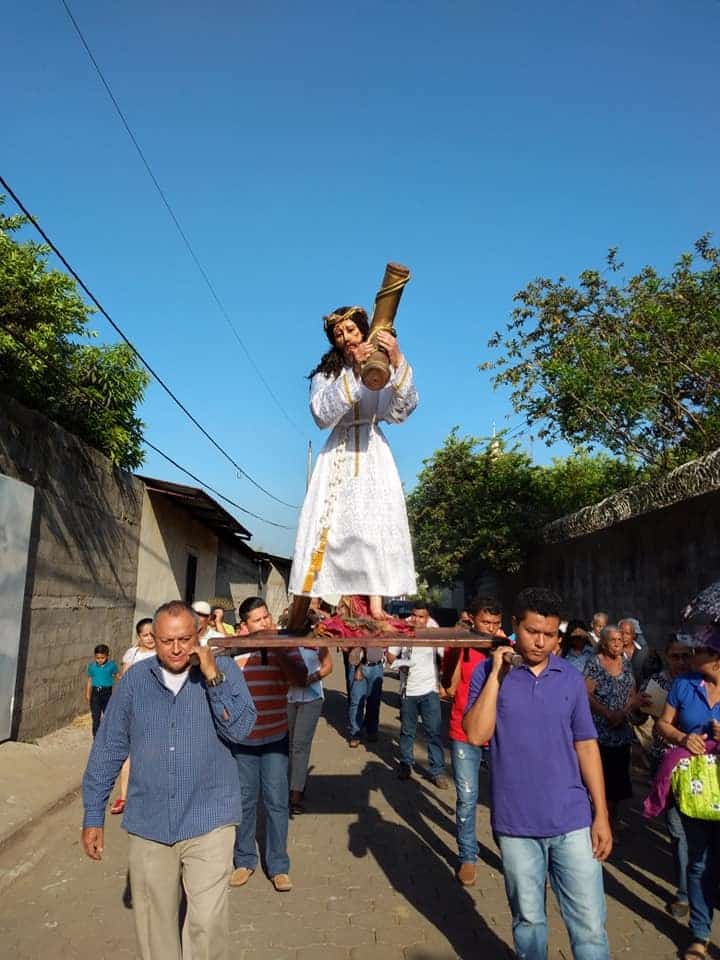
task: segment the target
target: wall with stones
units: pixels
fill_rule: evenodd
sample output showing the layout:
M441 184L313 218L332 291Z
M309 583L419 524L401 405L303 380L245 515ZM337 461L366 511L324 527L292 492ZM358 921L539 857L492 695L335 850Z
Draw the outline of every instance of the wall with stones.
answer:
M39 414L3 396L0 406L0 472L34 486L35 494L13 730L15 739L32 739L52 731L88 709L84 699L85 669L96 643L107 642L114 657L119 657L129 644L132 632L143 486L132 474L115 469L105 457Z

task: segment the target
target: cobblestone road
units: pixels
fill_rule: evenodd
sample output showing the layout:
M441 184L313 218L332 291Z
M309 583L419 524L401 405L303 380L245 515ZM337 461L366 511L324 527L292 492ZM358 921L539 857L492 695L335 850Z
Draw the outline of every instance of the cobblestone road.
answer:
M344 738L344 698L339 670L329 684L325 714L318 727L307 794L308 812L291 822L290 847L294 891L278 896L259 870L245 888L231 891L233 957L242 960L467 960L509 957L510 927L498 856L491 837L485 794L477 813L481 861L477 887L463 890L454 879L454 791L434 788L420 773L404 784L396 779L398 720L397 681L386 677L380 743L350 751ZM80 803L77 798L0 854L4 868L12 858L21 874L4 895L0 923L1 956L18 960L124 960L135 957L132 915L126 896L126 840L115 817L109 817L105 858L100 865L84 859L79 844ZM663 909L670 894L671 855L659 824L644 824L634 810L628 817L628 828L605 872L612 956L648 960L677 957L677 943L684 942L685 931ZM551 896L551 957L570 958L567 940ZM527 784L542 797L542 784ZM419 745L418 760L425 761L424 745Z

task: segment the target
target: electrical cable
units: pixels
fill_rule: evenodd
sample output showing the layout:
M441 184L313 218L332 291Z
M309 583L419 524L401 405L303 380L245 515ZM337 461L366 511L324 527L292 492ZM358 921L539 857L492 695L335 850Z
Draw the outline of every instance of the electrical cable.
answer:
M291 418L270 386L240 335L206 270L201 262L165 193L155 175L126 117L119 104L66 0L60 0L86 52L151 180L191 257L202 277L213 299L263 386L289 424L303 437L303 432L296 422Z
M141 441L148 447L190 478L222 500L244 513L264 523L281 529L290 530L294 527L273 521L267 519L241 506L200 479L187 469L181 465L145 438Z
M295 529L291 526L282 524L270 520L243 507L203 481L145 438L141 442L170 463L179 470L187 475L202 487L211 492L217 497L242 512L263 523L282 529ZM5 331L21 348L32 355L47 367L49 366L48 357L41 354L28 343L9 331ZM126 429L128 424L122 424ZM85 389L80 385L79 390ZM83 392L88 392L86 388Z
M291 504L277 497L259 483L233 459L193 415L162 378L149 363L112 318L38 222L1 174L0 184L12 198L18 207L32 224L56 256L112 327L156 381L173 401L196 427L227 460L233 465L240 475L271 499L291 509L298 509L297 505Z

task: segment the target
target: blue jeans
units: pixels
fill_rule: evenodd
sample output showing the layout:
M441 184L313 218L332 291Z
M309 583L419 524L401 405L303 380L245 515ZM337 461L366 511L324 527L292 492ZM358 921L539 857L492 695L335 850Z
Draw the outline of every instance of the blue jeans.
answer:
M234 751L239 773L242 803L242 821L236 829L236 837L234 849L234 866L256 869L258 858L256 844L256 824L257 808L261 790L265 813L265 865L270 877L289 872L289 859L287 850L289 811L288 758L288 734L280 740L257 746L235 745Z
M688 859L688 846L682 816L671 795L670 802L665 811L665 824L670 837L676 884L676 900L684 902L688 902L687 881ZM650 767L650 773L653 780L657 774L660 762L658 759L654 759Z
M364 724L368 736L376 737L378 732L380 705L384 670L382 662L374 665L363 664L360 668L363 675L363 680L355 680L355 667L348 665L348 682L350 686L349 711L349 739L357 739Z
M430 774L434 777L444 773L444 755L441 731L442 720L440 702L437 692L432 691L426 694L418 696L402 696L401 701L401 730L399 742L401 762L411 767L413 763L413 753L418 717L422 718L427 743Z
M676 894L676 899L687 903L688 898L687 885L688 859L688 846L681 814L674 802L665 812L665 822L670 836L675 872L675 877L677 889Z
M475 863L477 859L478 847L476 832L476 810L479 792L479 773L485 749L463 742L451 740L451 748L453 776L456 790L456 835L460 862Z
M575 960L609 960L609 946L605 929L606 911L601 863L593 857L589 827L549 838L535 838L500 835L496 837L502 857L506 891L511 911L515 949L519 960L547 960L547 945L546 883L548 875L567 929Z
M710 937L718 878L717 860L720 855L720 822L699 820L680 814L687 840L688 854L687 887L690 911L689 918L689 929L694 940L707 941Z

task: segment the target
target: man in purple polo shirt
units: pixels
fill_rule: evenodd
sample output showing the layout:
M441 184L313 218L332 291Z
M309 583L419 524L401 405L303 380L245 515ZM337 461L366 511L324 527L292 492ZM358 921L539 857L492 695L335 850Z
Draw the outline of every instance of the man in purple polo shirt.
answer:
M611 852L612 844L600 757L583 678L575 668L553 654L558 638L561 600L553 591L532 587L518 594L512 619L516 640L515 648L500 647L473 672L463 727L471 744L478 746L490 740L491 757L491 814L493 830L502 855L506 892L511 910L516 954L523 960L547 960L547 921L545 895L548 874L569 934L575 960L609 960L609 949L605 926L606 913L601 864Z

